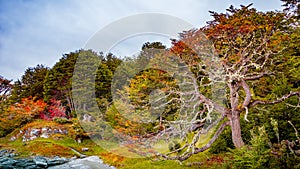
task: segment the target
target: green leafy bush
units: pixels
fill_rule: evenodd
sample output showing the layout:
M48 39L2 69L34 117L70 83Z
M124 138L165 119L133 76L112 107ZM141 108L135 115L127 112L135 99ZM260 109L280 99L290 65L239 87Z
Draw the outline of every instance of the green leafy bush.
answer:
M239 149L231 149L229 154L232 155L233 159L229 161L230 166L234 168L270 168L271 160L271 151L270 147L271 145L266 132L265 127L259 127L255 130L251 130L251 135L250 146L245 146Z
M52 120L57 123L62 124L72 123L72 121L68 120L69 119L62 117L63 118L58 117L56 117Z

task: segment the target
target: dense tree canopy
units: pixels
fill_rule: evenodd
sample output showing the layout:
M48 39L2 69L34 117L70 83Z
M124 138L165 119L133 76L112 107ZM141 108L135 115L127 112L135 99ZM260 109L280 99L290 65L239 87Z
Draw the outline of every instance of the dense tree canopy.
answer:
M71 87L71 79L73 75L74 67L78 56L78 52L71 52L71 53L63 55L63 57L50 69L45 78L43 87L44 91L43 90L44 99L47 103L51 99L60 100L65 104L69 104L69 105L72 109L74 106L72 102L71 93L72 88Z
M35 67L26 69L25 73L22 77L21 79L22 87L22 94L20 94L24 97L28 97L30 96L35 97L38 99L43 99L43 90L44 80L49 68L46 67L42 65L38 65Z

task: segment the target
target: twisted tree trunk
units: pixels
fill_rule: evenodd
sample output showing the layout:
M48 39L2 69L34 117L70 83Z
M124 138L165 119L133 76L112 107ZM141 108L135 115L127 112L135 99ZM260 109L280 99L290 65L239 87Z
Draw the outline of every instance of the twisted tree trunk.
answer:
M234 111L233 110L232 115L230 118L230 123L232 134L232 138L234 145L236 148L240 148L240 147L244 146L244 144L241 133L240 120L240 116L238 111Z

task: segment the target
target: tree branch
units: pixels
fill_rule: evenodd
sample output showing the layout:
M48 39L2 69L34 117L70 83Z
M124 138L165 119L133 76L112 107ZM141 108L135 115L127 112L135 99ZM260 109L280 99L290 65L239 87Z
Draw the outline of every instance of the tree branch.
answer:
M243 108L247 107L248 106L250 102L252 97L251 96L251 92L249 87L247 83L243 80L241 81L241 85L245 92L245 96L246 94L243 104Z
M200 148L195 148L195 151L194 152L190 152L187 154L183 156L169 156L162 154L158 154L156 155L164 158L164 159L171 160L176 160L183 161L187 159L194 154L197 154L206 150L211 147L211 146L220 135L222 133L226 126L228 126L230 124L229 121L224 122L221 126L220 126L215 134L208 143L204 146Z
M274 104L279 103L293 96L294 96L298 95L296 96L300 97L300 92L290 92L289 94L285 95L280 98L276 100L270 101L256 100L251 103L251 107L252 107L259 104L263 105Z
M269 75L272 73L268 73L265 72L261 73L257 75L250 76L246 76L246 77L242 79L246 80L255 80L259 79L265 75Z

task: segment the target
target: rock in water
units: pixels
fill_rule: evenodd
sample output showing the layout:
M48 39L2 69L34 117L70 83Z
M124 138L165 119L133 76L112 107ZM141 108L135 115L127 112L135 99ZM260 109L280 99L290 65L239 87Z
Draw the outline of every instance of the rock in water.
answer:
M71 161L69 159L62 157L56 157L52 159L47 159L47 162L48 166L52 166L61 165L65 163Z
M71 159L66 158L62 157L49 158L41 156L37 156L30 158L16 158L16 154L12 153L14 152L10 150L0 150L0 169L29 169L46 168L51 166L55 166L64 164L68 162L70 162Z
M47 161L44 157L37 156L33 158L33 160L38 167L44 167L44 168L48 166Z

